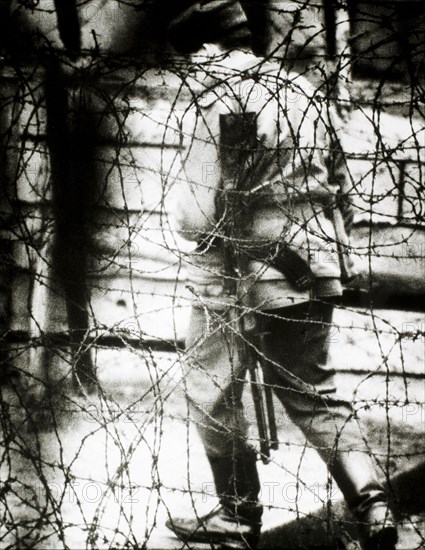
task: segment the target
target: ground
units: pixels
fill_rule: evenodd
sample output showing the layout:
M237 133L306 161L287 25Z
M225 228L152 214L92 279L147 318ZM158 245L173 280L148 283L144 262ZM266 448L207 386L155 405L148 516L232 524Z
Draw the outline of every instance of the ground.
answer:
M164 525L169 516L208 512L217 502L213 494L212 479L196 430L187 421L187 407L182 389L180 354L149 354L145 351L124 349L97 349L96 358L101 391L92 395L74 395L65 386L52 403L53 417L19 400L12 387L2 388L3 431L1 503L0 548L149 548L186 548ZM331 360L338 370L338 379L347 397L353 400L363 420L365 432L384 479L424 463L424 343L414 330L424 322L418 314L386 311L373 318L358 310L337 312ZM270 464L259 463L262 501L265 507L263 536L260 543L262 548L337 548L337 539L344 540L347 548L357 548L352 524L337 487L330 483L326 468L315 451L307 446L302 435L286 416L280 405L276 405L280 449L273 452ZM425 548L425 515L415 508L415 502L423 500L421 487L413 484L408 499L412 509L400 517L401 533L399 549ZM252 421L250 396L246 394L248 417ZM254 421L250 432L254 443L256 436ZM24 410L31 410L31 424Z

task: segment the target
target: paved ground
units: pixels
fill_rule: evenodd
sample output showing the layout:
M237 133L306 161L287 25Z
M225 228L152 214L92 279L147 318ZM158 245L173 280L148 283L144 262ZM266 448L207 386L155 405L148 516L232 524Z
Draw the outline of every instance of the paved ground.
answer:
M55 405L55 424L48 425L45 416L34 411L32 417L40 434L29 434L22 407L10 388L2 389L3 432L8 441L1 463L3 505L0 548L121 548L176 549L185 547L163 526L169 515L203 514L216 504L207 462L196 432L186 421L186 406L181 389L180 365L176 355L154 355L126 350L99 350L96 357L102 395L70 398L66 390ZM401 350L412 374L408 377L377 375L370 378L361 371L381 363L400 371L400 348L390 334L382 333L378 344L373 345L371 338L353 338L353 328L337 330L332 360L344 371L339 375L347 394L369 403L367 410L360 404L369 439L383 467L392 473L411 467L424 459L424 412L417 403L423 402L424 382L420 375L423 342L406 341ZM261 498L265 506L264 531L261 542L262 548L336 548L336 539L342 536L349 542L353 532L338 489L329 483L326 468L313 449L306 447L302 436L278 407L280 449L273 454L271 465L260 464ZM424 548L425 516L411 513L401 520L400 549ZM415 321L405 316L392 318L393 326ZM344 317L338 325L350 327L360 320ZM386 397L392 404L388 410L382 403ZM352 370L354 349L357 367ZM358 548L353 540L347 547Z

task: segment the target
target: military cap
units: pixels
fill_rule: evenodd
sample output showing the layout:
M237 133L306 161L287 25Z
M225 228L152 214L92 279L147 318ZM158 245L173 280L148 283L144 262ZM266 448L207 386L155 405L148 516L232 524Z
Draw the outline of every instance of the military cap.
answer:
M251 42L251 34L246 15L240 3L234 0L203 0L195 2L189 0L173 1L175 14L168 27L168 39L177 51L190 53L196 51L205 43L220 43L226 47L249 46Z

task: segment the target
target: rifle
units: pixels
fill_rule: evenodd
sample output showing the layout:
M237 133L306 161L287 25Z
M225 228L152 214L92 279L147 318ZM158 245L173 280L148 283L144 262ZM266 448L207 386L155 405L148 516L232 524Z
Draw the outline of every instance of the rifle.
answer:
M242 218L245 213L242 201L242 192L249 184L249 176L246 172L249 159L255 149L257 130L255 113L245 112L246 113L220 115L220 148L221 174L223 186L223 198L222 202L224 225L223 242L228 292L242 300L238 279L244 271L243 266L244 257L237 245L242 225ZM267 368L262 366L264 333L259 328L258 323L253 314L245 312L241 315L232 308L233 316L232 321L236 323L242 336L240 354L247 367L250 377L250 383L259 435L261 458L264 464L270 461L270 450L278 447L277 429L273 401L273 396Z

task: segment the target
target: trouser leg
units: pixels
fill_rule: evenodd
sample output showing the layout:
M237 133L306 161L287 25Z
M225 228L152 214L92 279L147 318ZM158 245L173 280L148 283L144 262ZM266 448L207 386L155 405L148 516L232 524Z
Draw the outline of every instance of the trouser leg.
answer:
M256 462L256 453L247 441L248 424L245 417L242 402L242 395L246 382L246 367L242 364L241 339L238 329L229 312L210 312L210 318L204 309L193 308L187 343L188 357L185 369L185 380L187 396L191 405L191 414L202 440L211 466L218 495L223 505L229 508L249 515L250 507L256 510L260 488Z
M302 430L310 443L314 445L329 467L330 471L342 492L348 505L363 528L365 540L373 538L380 529L375 527L378 517L383 529L393 521L387 510L387 498L370 455L351 404L337 394L334 379L334 371L327 366L333 307L316 301L274 311L272 316L264 316L263 325L268 333L266 339L266 352L272 380L276 388L276 393L290 417ZM394 528L387 540L396 538ZM367 546L367 541L364 547L375 548L380 546Z
M191 418L196 424L207 454L221 506L211 514L200 518L173 518L167 524L179 537L192 542L199 541L223 544L232 548L254 548L260 536L262 508L258 501L260 486L257 468L257 453L247 442L247 425L242 404L242 395L246 379L246 369L242 363L238 339L238 332L228 312L208 312L199 308L193 308L186 348L187 356L184 375L185 387L190 407Z
M246 369L243 364L239 346L238 326L232 321L229 311L213 311L209 312L204 309L193 307L186 343L186 356L184 364L184 377L183 381L190 408L190 418L196 425L208 456L231 456L247 447L246 441L248 426L244 413L242 402L242 395L246 382Z
M289 416L302 430L308 439L317 449L326 462L330 464L336 451L356 450L365 446L352 405L337 393L334 377L335 373L328 365L328 353L333 309L331 305L314 301L270 312L264 316L262 325L266 334L265 339L267 366L270 370L270 376L275 388L275 393L284 406Z

